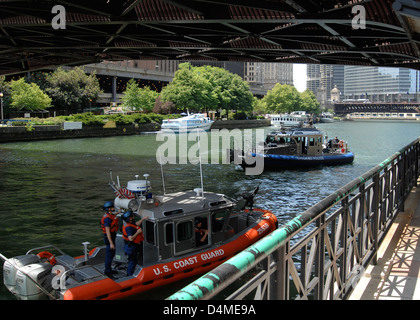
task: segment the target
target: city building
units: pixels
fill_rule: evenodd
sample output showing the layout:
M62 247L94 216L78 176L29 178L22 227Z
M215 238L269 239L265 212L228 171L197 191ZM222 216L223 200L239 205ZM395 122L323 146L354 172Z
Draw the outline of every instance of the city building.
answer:
M322 106L326 107L332 100L331 96L331 92L335 87L341 91L344 89L344 66L338 65L327 65L311 64L307 66L307 88L313 92Z
M374 102L397 102L417 100L417 94L419 90L419 71L403 68L377 67L344 66L344 86L343 99L352 100L365 99Z
M324 108L329 108L333 100L337 100L337 98L332 98L331 93L334 88L337 88L339 92L339 97L341 101L361 100L373 102L408 102L419 101L419 94L420 76L419 71L402 68L378 67L351 66L333 65L318 65L315 64L307 66L307 88L314 92L318 100Z
M250 83L251 87L260 88L266 90L271 90L277 83L284 84L293 85L293 64L279 63L270 63L250 62L246 62L245 65L245 69L244 80Z

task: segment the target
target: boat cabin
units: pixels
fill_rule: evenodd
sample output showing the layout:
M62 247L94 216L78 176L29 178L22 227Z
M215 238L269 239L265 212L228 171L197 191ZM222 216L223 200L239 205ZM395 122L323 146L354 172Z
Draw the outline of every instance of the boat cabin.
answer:
M207 192L203 195L201 188L197 188L192 191L167 194L160 196L155 196L152 201L144 201L137 213L144 217L150 217L143 224L144 239L143 246L143 266L158 262L218 244L236 233L238 226L234 224L237 219L230 219L236 202L221 194ZM122 236L118 235L117 241L123 241Z
M323 146L323 137L322 132L314 128L296 128L289 131L275 131L271 132L267 135L265 143L266 143L265 153L271 154L294 155L304 155L313 156L322 154Z

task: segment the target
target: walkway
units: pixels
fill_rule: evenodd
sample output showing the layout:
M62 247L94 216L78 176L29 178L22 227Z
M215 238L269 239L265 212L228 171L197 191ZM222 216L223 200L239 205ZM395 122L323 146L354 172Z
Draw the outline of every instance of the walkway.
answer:
M417 187L414 188L405 203L405 211L398 214L378 252L378 260L377 265L369 265L350 297L349 300L420 300L420 179Z

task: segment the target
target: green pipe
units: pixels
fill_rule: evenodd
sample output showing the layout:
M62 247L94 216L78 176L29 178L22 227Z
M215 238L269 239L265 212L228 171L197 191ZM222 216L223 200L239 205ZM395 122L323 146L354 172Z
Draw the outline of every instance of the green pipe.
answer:
M223 264L211 271L176 293L169 297L168 300L196 300L200 299L205 295L208 297L214 294L216 288L222 289L226 287L236 280L236 275L240 276L245 273L257 263L263 259L284 243L287 238L294 230L298 230L302 225L298 216L280 229L276 230L245 250L230 259Z

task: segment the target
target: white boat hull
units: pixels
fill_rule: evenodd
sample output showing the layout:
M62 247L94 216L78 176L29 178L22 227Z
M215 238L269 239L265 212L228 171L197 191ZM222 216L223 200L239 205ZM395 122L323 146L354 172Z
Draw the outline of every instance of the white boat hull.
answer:
M162 125L160 129L164 132L166 132L185 133L190 132L197 129L206 131L210 130L211 126L212 126L213 122L209 122L211 123L205 123L200 125L190 126L186 127L188 126L170 125Z

